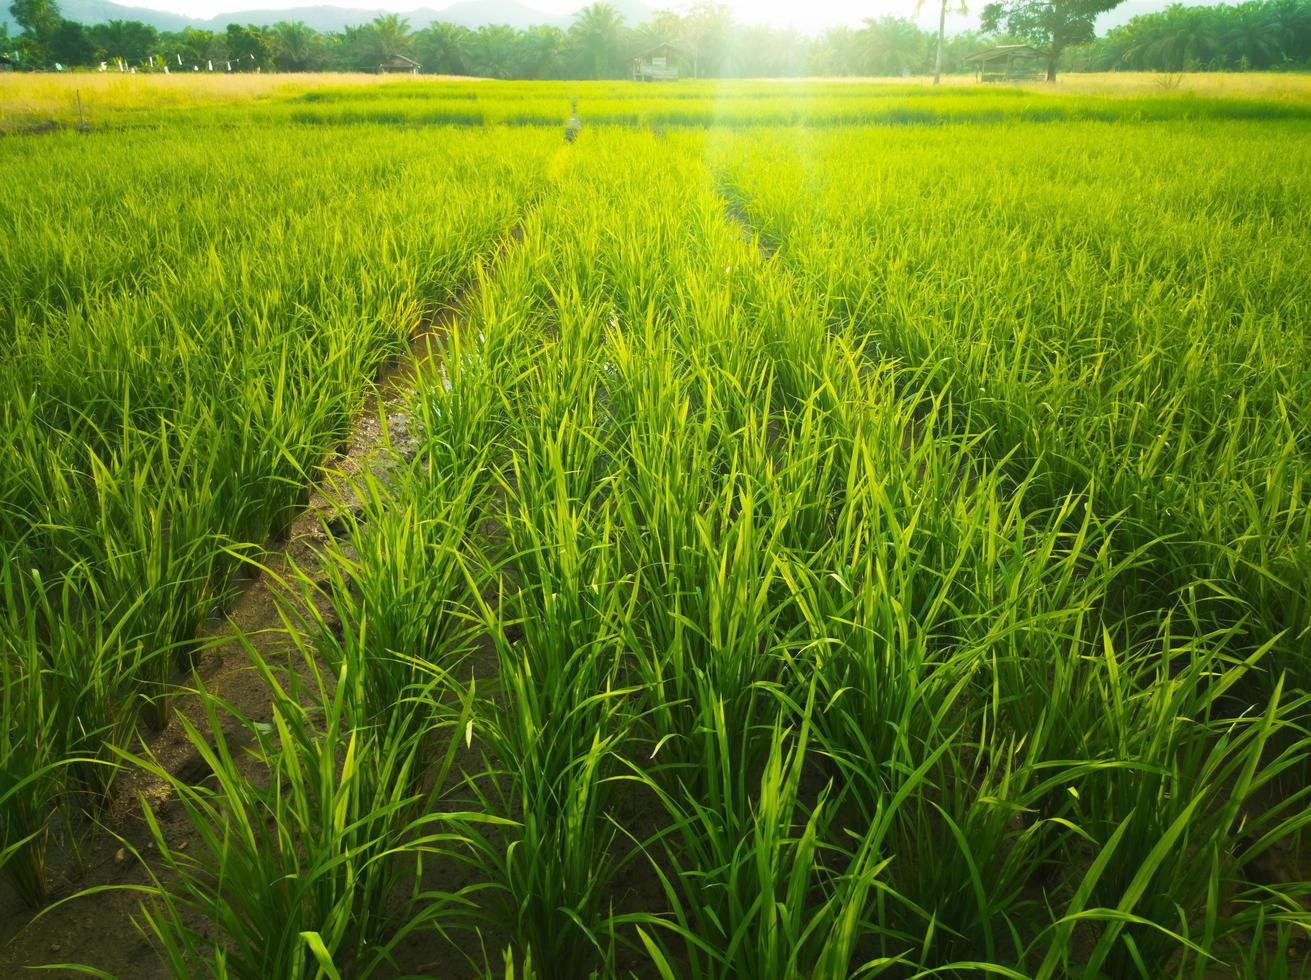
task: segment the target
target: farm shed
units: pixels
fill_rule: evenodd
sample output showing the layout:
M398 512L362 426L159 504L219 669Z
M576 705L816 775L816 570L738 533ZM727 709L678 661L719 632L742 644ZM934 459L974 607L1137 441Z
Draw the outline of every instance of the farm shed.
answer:
M12 71L14 67L13 61L6 55L0 53L0 72L5 72Z
M635 57L633 61L633 78L637 81L674 81L680 77L680 70L687 60L679 48L669 43L663 43Z
M978 80L982 82L1047 78L1044 53L1030 45L1024 44L994 46L966 57L964 61L975 65Z
M403 55L396 54L380 64L378 68L379 73L404 73L417 74L422 67L419 63Z

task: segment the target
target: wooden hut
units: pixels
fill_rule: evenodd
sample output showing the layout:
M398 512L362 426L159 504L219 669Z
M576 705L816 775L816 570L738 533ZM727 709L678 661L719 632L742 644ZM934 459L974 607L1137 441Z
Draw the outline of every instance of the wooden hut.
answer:
M380 64L378 68L379 73L400 73L417 74L421 69L421 64L403 55L396 54Z
M0 72L8 72L14 70L14 62L6 55L0 52Z
M975 66L977 80L981 82L1041 79L1047 78L1046 55L1035 47L1025 44L1013 44L996 46L966 57L964 62Z
M681 69L686 63L686 59L681 50L669 43L663 43L633 58L633 80L638 81L673 81L679 79Z

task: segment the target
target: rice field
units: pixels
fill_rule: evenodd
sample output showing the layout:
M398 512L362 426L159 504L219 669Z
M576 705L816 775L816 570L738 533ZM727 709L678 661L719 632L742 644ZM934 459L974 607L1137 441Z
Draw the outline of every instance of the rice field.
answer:
M1308 118L1311 114L1311 75L1269 72L1174 74L1131 72L1062 74L1056 83L1021 82L978 87L971 76L945 76L944 90L931 88L925 79L852 78L695 81L635 86L610 82L491 82L487 80L353 74L74 74L0 74L0 132L41 132L67 128L244 128L254 125L329 125L370 122L401 126L561 125L560 101L578 97L588 124L643 128L876 125L936 125L954 122L1171 120L1209 118Z
M1311 975L1311 105L1304 90L1076 91L811 82L668 86L412 82L366 86L312 79L295 88L106 106L89 126L0 138L0 617L0 974L38 965L118 977L1163 978L1290 978ZM577 93L584 129L566 145L562 124Z

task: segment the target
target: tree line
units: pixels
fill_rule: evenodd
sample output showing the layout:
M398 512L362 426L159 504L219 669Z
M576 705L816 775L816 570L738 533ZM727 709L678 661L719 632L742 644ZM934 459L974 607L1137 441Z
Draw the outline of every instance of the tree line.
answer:
M159 31L144 23L117 20L88 27L62 18L54 0L14 0L10 14L23 30L17 38L0 37L0 50L14 50L20 63L35 67L96 65L100 62L143 68L214 66L246 71L371 71L397 54L417 60L424 73L480 76L507 79L615 78L628 76L633 58L667 41L685 51L689 72L700 77L739 77L921 73L931 69L936 37L905 18L868 19L862 28L838 27L813 37L788 29L734 23L726 5L700 2L681 12L660 11L644 24L629 27L612 5L600 1L580 10L568 30L546 25L521 29L496 24L475 29L440 22L415 31L403 16L387 14L341 32L319 33L297 20L261 27L230 24L223 33L190 28L177 32ZM963 58L986 43L977 33L965 33L946 39L946 69L959 70Z
M1188 7L1176 4L1160 12L1137 17L1108 33L1079 54L1078 65L1094 71L1115 69L1177 71L1305 69L1311 67L1311 0L1251 0L1236 6Z
M861 27L835 27L811 37L789 29L734 23L726 5L700 2L680 11L659 11L648 22L630 27L610 3L596 2L582 9L567 30L545 25L520 30L501 24L472 29L442 22L414 31L403 16L387 14L341 32L320 33L295 20L264 27L231 24L222 32L193 29L167 33L140 22L116 20L87 27L62 17L56 0L14 0L9 12L22 31L16 37L0 26L0 50L22 67L107 66L146 70L212 68L221 71L371 71L397 54L414 59L426 73L517 79L619 78L628 76L633 58L667 41L682 50L688 73L700 77L890 76L933 73L937 52L937 32L923 30L909 19L887 16L865 20ZM945 38L941 68L948 73L968 70L965 57L991 44L1022 40L1034 43L1067 68L1094 70L1186 70L1311 67L1311 0L1251 0L1238 6L1178 7L1139 17L1099 38L1093 38L1092 19L1121 0L1011 0L983 8L983 32L964 32Z

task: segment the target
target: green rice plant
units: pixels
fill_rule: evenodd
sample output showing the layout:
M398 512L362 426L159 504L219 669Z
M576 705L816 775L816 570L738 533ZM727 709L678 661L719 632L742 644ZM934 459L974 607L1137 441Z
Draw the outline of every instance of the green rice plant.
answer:
M22 574L6 553L0 572L7 618L4 646L0 648L0 702L4 708L0 730L0 837L0 869L29 907L40 907L49 891L45 871L46 843L54 800L60 784L55 735L58 720L44 700L40 661L21 655L34 649L34 645L18 646L19 628L35 629L35 617L27 616L26 621L13 622L19 604L15 577Z
M824 135L781 134L770 146L720 141L718 182L733 203L780 251L775 261L818 285L834 315L881 356L900 358L914 378L938 388L1015 480L1028 480L1032 502L1050 507L1090 486L1099 513L1124 513L1119 537L1127 555L1146 547L1150 560L1123 582L1122 596L1147 614L1169 606L1175 593L1198 581L1215 581L1212 626L1221 627L1253 611L1260 620L1248 643L1287 629L1277 655L1290 670L1302 670L1296 651L1307 628L1302 547L1306 534L1304 469L1292 448L1306 443L1301 415L1292 410L1308 390L1300 339L1288 340L1285 325L1301 317L1304 252L1280 245L1296 233L1287 218L1299 208L1290 175L1306 164L1301 158L1270 170L1254 162L1273 148L1264 129L1230 128L1222 165L1204 179L1178 182L1162 153L1208 152L1216 133L1199 125L1165 149L1154 129L1124 129L1110 164L1092 131L1074 125L1044 135L1004 131L982 138L989 162L921 166L916 160L949 159L957 133ZM1151 220L1118 182L1126 170L1152 192ZM960 216L986 198L988 215L961 226Z
M811 286L789 279L771 291L694 274L673 291L648 269L630 265L623 245L604 262L616 303L598 373L596 328L561 329L559 383L519 379L515 396L534 419L544 411L548 427L583 425L586 435L569 433L581 451L529 509L542 519L599 479L604 510L615 507L625 554L641 575L634 614L624 627L637 680L638 730L652 750L638 783L703 821L730 821L752 809L772 709L766 691L783 692L813 670L833 701L816 723L824 749L816 768L842 774L831 849L858 812L865 823L880 814L884 852L864 851L881 870L880 957L932 971L983 969L1006 974L1031 959L1044 922L1044 887L1059 896L1080 873L1062 870L1085 833L1067 788L1076 777L1119 778L1136 787L1162 765L1162 756L1112 751L1072 740L1076 725L1098 725L1099 700L1070 687L1069 726L1030 733L1016 714L1041 715L1052 678L1104 639L1124 635L1141 652L1142 621L1121 612L1147 554L1123 520L1099 518L1083 492L1051 500L1043 468L982 467L971 458L982 437L950 434L970 420L904 379L859 361L875 352L854 329L817 344L811 317L791 330L786 317L767 333L745 328L731 299L742 289L762 319L785 309L796 324ZM640 947L660 969L705 955L706 935L717 934L709 919L673 930L686 947L674 955L665 915L614 918L615 929L641 924ZM668 905L726 858L690 857L683 866L675 832L647 832ZM1134 817L1110 853L1106 867L1150 857L1151 821ZM560 306L591 307L593 274L564 259ZM644 248L653 255L668 249L679 273L700 248L683 253L663 237L666 218L650 216ZM1158 964L1189 942L1159 908L1146 928L1173 944L1153 954ZM616 428L588 424L594 377L603 377L607 418ZM1166 634L1206 635L1196 616ZM510 436L526 452L536 445L531 426ZM730 246L707 231L712 262ZM773 395L775 377L787 377L781 401ZM1242 643L1239 631L1226 634L1223 648ZM1124 798L1107 805L1124 820Z
M1254 895L1241 870L1277 841L1301 835L1308 817L1302 791L1267 809L1266 788L1283 772L1305 764L1308 744L1301 730L1291 742L1275 745L1280 728L1301 728L1292 721L1305 709L1302 696L1283 703L1281 681L1267 704L1233 718L1227 715L1225 692L1237 685L1256 660L1229 664L1207 652L1202 640L1196 648L1179 652L1190 661L1168 678L1157 675L1148 684L1134 679L1108 643L1106 653L1113 702L1092 738L1117 739L1117 752L1091 745L1084 750L1089 759L1123 760L1124 764L1096 765L1069 782L1077 801L1071 818L1092 841L1108 841L1099 860L1099 875L1087 898L1109 913L1086 968L1128 975L1157 976L1179 949L1178 931L1187 936L1195 926L1181 910L1208 908L1208 900L1227 904L1239 895ZM1239 925L1212 905L1201 927L1205 950ZM1275 889L1257 901L1272 910L1290 899ZM1170 670L1168 655L1160 658L1157 670ZM1140 712L1150 712L1156 719L1134 717Z
M559 145L559 86L450 84L327 89L189 116L143 113L160 131L44 144L59 180L20 166L0 181L0 215L23 233L0 259L0 555L4 555L6 729L0 807L5 873L39 902L45 840L79 800L105 796L138 724L166 719L201 622L223 607L236 571L287 530L377 378L423 333L405 436L341 484L318 579L289 577L292 666L255 654L273 709L246 719L204 692L187 734L212 775L191 786L147 757L201 845L183 852L151 811L157 851L140 921L174 975L374 975L404 971L402 944L431 939L488 976L1293 976L1308 923L1304 855L1308 811L1306 393L1303 109L1227 100L1102 99L967 88L929 96L902 86L694 84L674 91L581 85L582 139ZM248 137L222 168L193 135L220 124ZM103 250L71 248L102 222Z
M757 518L751 485L731 469L716 500L671 496L669 484L654 487L664 500L659 506L670 516L656 516L666 526L685 515L691 539L667 565L643 555L651 592L669 605L653 601L638 611L638 642L645 651L638 668L651 703L651 719L663 722L652 734L673 779L687 780L689 792L704 784L707 791L716 792L718 765L706 742L711 736L708 713L723 714L726 730L743 739L742 749L757 741L749 736L770 715L761 713L764 688L779 680L784 659L769 638L777 628L775 621L788 607L773 602L776 585L771 523ZM731 765L748 775L760 762L757 748L745 755L733 754ZM647 524L634 522L628 527L629 548L640 555ZM687 764L687 771L674 774L678 763Z
M636 768L632 777L653 792L672 818L655 838L638 843L663 887L671 912L667 915L637 914L614 917L612 928L632 929L659 976L872 976L905 970L915 936L897 934L889 927L886 907L906 901L890 889L882 876L891 858L878 858L892 821L884 814L840 844L831 840L838 814L830 797L831 782L807 803L807 751L815 704L813 687L804 704L781 705L786 716L796 713L796 732L775 727L758 785L743 795L741 772L725 765L718 773L724 786L706 797L666 793L652 776ZM726 729L722 713L710 721L722 758L736 737ZM902 953L868 956L876 935L880 944L903 947Z
M395 487L385 487L372 477L355 484L354 491L368 495L358 516L346 511L343 542L325 554L323 577L314 587L328 597L329 621L312 602L308 606L317 653L333 671L348 670L359 719L380 726L397 725L405 715L421 728L428 727L425 696L435 675L456 674L475 641L467 610L471 606L468 543L477 521L479 495L485 488L486 475L475 466L467 471L440 472L421 464L412 466Z
M498 834L462 827L472 849L468 858L496 887L496 919L537 962L551 964L552 975L584 976L610 955L604 943L602 897L617 860L611 852L617 832L608 818L610 788L628 730L627 694L619 674L623 644L617 626L630 612L632 588L613 565L612 530L603 512L591 517L568 491L569 473L589 451L587 435L579 430L543 431L542 443L515 457L513 488L506 484L508 549L515 587L502 586L499 609L483 603L483 623L495 646L499 665L496 702L475 726L491 767L486 777L472 786L484 811L508 819ZM540 506L547 492L553 492L550 506Z
M1229 92L1204 98L1158 94L1145 89L1111 98L1060 92L964 85L931 90L918 83L853 84L849 81L683 80L673 87L606 82L520 82L494 85L429 81L400 86L330 85L251 105L207 108L209 118L250 118L254 113L263 124L344 125L371 123L398 126L474 127L494 125L559 127L564 124L571 98L577 98L584 125L664 130L685 127L733 130L761 127L906 126L918 128L951 124L995 125L1006 122L1051 123L1146 121L1188 122L1200 119L1306 119L1301 98L1256 99Z
M1300 975L1311 965L1311 953L1298 948L1295 937L1304 931L1298 925L1299 913L1294 909L1291 915L1268 914L1263 907L1256 914L1249 933L1250 937L1239 950L1240 957L1235 973L1244 978L1268 977L1272 980L1287 980Z
M149 803L143 808L159 858L141 906L140 929L155 942L172 976L319 976L325 968L364 977L387 969L391 951L410 931L468 903L464 895L421 892L415 885L420 853L455 844L449 834L433 832L425 815L425 793L413 791L420 740L431 733L406 722L379 725L363 717L346 664L336 677L320 673L310 650L298 641L298 657L309 681L304 687L295 669L280 678L252 647L247 648L273 699L271 721L253 722L203 690L204 729L182 720L189 741L210 772L207 781L188 785L150 756L132 760L167 784L196 836L196 847L186 851L173 847ZM452 745L462 736L470 716L430 699L429 726L446 732ZM235 721L253 761L244 761L223 726L224 713Z
M132 744L138 720L158 729L169 719L171 694L197 649L199 629L231 598L234 577L270 538L284 535L330 450L340 443L376 372L434 307L446 303L510 227L544 157L544 145L511 158L495 149L505 141L487 134L412 160L400 170L350 150L339 134L323 134L288 153L269 132L242 141L224 167L216 167L216 148L174 131L160 138L51 146L61 161L52 170L35 160L6 169L2 210L32 234L2 256L4 346L0 369L6 429L0 444L0 524L9 580L7 671L41 682L41 697L18 702L12 730L33 733L56 718L49 759L77 759L56 779L23 784L40 792L40 820L55 806L66 820L112 791L118 752ZM31 821L17 796L6 796L4 821L18 827ZM474 160L497 161L476 188L460 177ZM405 201L376 193L390 179L414 183ZM20 833L36 849L46 837Z

